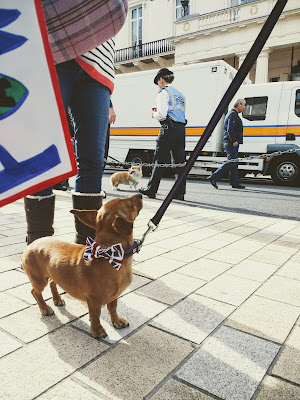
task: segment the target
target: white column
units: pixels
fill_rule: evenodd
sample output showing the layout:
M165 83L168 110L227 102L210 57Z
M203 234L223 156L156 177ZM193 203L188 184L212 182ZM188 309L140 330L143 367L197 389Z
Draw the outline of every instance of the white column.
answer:
M238 58L238 69L240 68L245 59L247 55L247 53L239 53L241 54L236 54ZM246 79L250 79L249 76L249 72L246 77Z
M267 83L268 81L268 72L269 58L270 50L268 49L263 49L257 59L256 64L255 83Z

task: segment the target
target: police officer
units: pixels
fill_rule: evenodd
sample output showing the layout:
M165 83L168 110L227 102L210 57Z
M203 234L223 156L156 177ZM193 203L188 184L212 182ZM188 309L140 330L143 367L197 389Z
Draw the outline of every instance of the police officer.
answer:
M153 81L160 89L156 97L156 109L152 109L152 117L159 120L161 127L157 140L156 148L153 161L156 164L168 163L170 151L174 164L185 164L185 127L186 123L185 114L185 98L180 92L170 85L174 80L174 76L173 72L166 68L162 68L158 72ZM155 165L146 189L140 189L139 192L151 198L155 198L160 182L162 174L162 168ZM186 182L184 180L178 189L174 198L180 200L184 200ZM182 172L183 166L175 167L176 178Z

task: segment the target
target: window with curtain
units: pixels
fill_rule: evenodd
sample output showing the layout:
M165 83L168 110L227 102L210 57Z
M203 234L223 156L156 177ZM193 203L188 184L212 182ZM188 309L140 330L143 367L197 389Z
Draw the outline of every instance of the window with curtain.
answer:
M241 5L249 3L256 1L258 0L230 0L230 5L231 7L239 5Z
M142 51L142 6L140 6L131 10L131 37L132 47L134 48L135 56L140 56Z
M174 0L176 1L175 8L175 19L177 19L181 17L182 17L182 13L183 9L182 10L181 0ZM188 10L188 16L190 13L190 5L189 3ZM191 0L190 1L191 3Z

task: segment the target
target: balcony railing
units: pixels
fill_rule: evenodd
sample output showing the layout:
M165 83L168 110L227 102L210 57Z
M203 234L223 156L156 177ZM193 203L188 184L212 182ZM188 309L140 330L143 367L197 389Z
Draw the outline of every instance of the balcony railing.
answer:
M167 39L163 39L155 41L122 49L116 50L115 55L115 62L120 62L134 59L144 57L155 55L172 51L175 51L175 46L170 43Z

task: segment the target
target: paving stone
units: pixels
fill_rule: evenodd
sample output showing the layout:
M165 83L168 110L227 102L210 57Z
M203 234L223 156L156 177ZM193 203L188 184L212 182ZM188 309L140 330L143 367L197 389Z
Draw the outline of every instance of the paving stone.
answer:
M230 233L229 231L225 231L225 232L220 233L212 238L213 239L217 242L226 242L229 244L231 244L235 242L240 240L242 236L238 235L239 234ZM214 225L216 226L211 226L211 229L216 229L221 227Z
M293 229L294 230L289 231L289 235L296 236L300 236L300 226L298 225L299 226Z
M202 230L194 230L192 233L190 229L187 233L180 234L176 236L162 240L159 242L159 246L170 250L175 250L182 247L184 252L184 250L187 246L191 246L192 244L200 239L199 235L200 235ZM177 227L178 229L181 227Z
M286 341L282 350L277 360L275 365L272 370L272 375L276 375L284 379L295 383L299 385L300 383L300 326L296 325L295 327Z
M10 333L24 342L28 343L38 338L79 317L86 314L88 310L85 304L67 295L61 296L66 300L66 305L62 307L58 307L54 306L52 301L47 302L53 309L55 313L54 315L46 316L42 316L37 305L33 306L1 319L0 322L0 327Z
M238 306L248 298L260 285L260 283L250 280L234 276L228 273L224 273L213 280L195 292L201 295L221 301L233 305Z
M206 252L206 253L209 251L214 251L218 249L222 248L228 245L231 242L229 242L222 240L217 240L213 237L209 238L207 238L194 243L192 245L193 248L196 248L207 251Z
M148 284L148 283L152 282L152 280L135 274L133 274L133 280L129 287L123 292L121 296L123 296L128 293L132 292L141 287Z
M149 259L160 255L167 252L168 250L164 248L161 247L163 246L157 247L159 246L148 244L150 245L145 245L140 253L135 253L133 257L134 261L142 262Z
M169 259L172 259L185 262L186 263L191 262L200 258L204 256L208 253L208 251L203 249L192 247L194 246L187 246L183 249L181 248L174 250L170 251L164 255L163 256Z
M141 399L154 389L188 354L193 351L193 347L188 342L151 327L146 326L137 332L128 339L122 341L108 353L91 363L75 374L77 379L94 388L111 399L118 399L134 400Z
M165 257L161 256L157 256L146 261L138 263L133 265L133 272L139 275L152 279L156 279L166 274L176 270L185 264L184 262L175 260L170 260Z
M231 245L225 247L215 251L211 253L206 256L207 258L223 262L231 263L232 264L236 264L240 262L248 257L252 254L252 252L238 249L236 247L232 248Z
M248 237L246 237L236 242L235 243L239 250L248 251L252 252L253 253L263 248L265 245L264 243L248 239Z
M0 256L0 273L3 272L16 269L20 267L21 254L15 254L15 255L4 257L2 257ZM1 254L1 248L0 250L0 254Z
M259 390L258 397L257 395L256 400L295 400L300 399L300 387L296 387L296 386L275 377L267 376L262 382L261 387Z
M223 399L234 400L250 400L280 348L278 345L228 327L222 327L204 343L202 347L182 366L176 374L177 377L201 389L218 396Z
M9 335L5 333L0 331L0 358L22 347L22 344L18 341L14 339Z
M299 262L300 262L300 252L299 250L296 254L291 257L290 261Z
M13 243L20 243L24 244L25 242L25 236L22 232L21 234L19 229L17 234L14 235ZM12 243L12 240L11 236L1 236L0 241L0 249L3 247L8 245ZM1 249L0 251L1 253Z
M2 272L0 276L0 291L4 291L11 288L24 284L29 282L27 275L22 273L18 271L12 270L14 271L10 271Z
M273 250L270 250L262 249L249 257L250 260L261 261L267 263L268 263L279 266L283 265L291 256L291 254L277 251Z
M174 379L170 379L167 383L162 386L162 387L155 395L151 397L151 400L214 400L215 396L213 397L209 395L205 394L178 381Z
M247 259L236 265L231 268L228 272L229 274L252 280L260 282L264 282L265 281L278 270L279 267L274 265L253 260Z
M260 229L259 228L247 226L248 225L241 225L243 226L238 226L234 228L227 232L240 235L244 237L245 236L247 236L256 232Z
M278 343L283 343L287 337L300 314L300 308L265 298L253 295L245 302L230 316L226 322L227 325L235 328L255 335Z
M10 241L14 244L12 244L0 247L0 257L4 257L18 254L22 254L26 246L26 245L24 242L20 243L13 243L13 240ZM7 231L12 239L14 236L14 234L11 229L10 231ZM18 229L14 230L18 233L21 231Z
M118 299L118 304L117 311L119 316L126 319L129 323L129 327L118 329L112 326L106 307L102 308L100 320L102 325L106 331L108 336L102 340L104 340L109 343L115 343L148 321L161 312L165 310L167 306L165 304L159 303L153 300L135 293L130 293ZM89 316L88 315L73 322L72 325L87 332L90 332Z
M256 232L248 236L247 238L250 240L258 241L258 242L267 244L272 242L277 239L282 235L278 234L274 234L269 232L262 233L265 232L262 230L257 232Z
M0 359L1 381L1 397L6 400L14 400L18 399L27 400L31 400L62 380L106 350L107 345L87 336L87 335L69 326L66 326L46 336L27 345L6 357Z
M145 286L137 290L137 292L153 299L169 304L174 304L206 283L207 282L203 281L174 272L164 276Z
M193 294L171 308L168 309L155 318L151 323L152 325L186 339L196 343L200 343L220 324L235 310L235 307L201 296Z
M273 276L260 287L256 293L257 295L282 302L300 307L300 281L280 276Z
M219 261L211 260L207 258L201 258L178 269L177 272L186 275L194 277L200 279L204 280L209 281L231 268L232 264L220 262Z
M72 379L67 379L57 384L46 392L38 397L39 400L58 400L62 399L67 400L109 400L109 398L96 392L95 390L87 386L83 386L79 383Z
M10 295L9 295L5 292L1 292L0 295L0 318L1 318L14 313L30 306L26 303Z
M18 298L28 303L33 305L37 304L36 300L31 293L32 288L31 283L29 283L4 291L8 294ZM52 295L51 290L49 284L46 287L43 292L43 296L45 300L52 298ZM64 290L57 285L58 292L61 293L59 294L64 293Z
M276 274L277 275L289 278L294 279L300 280L300 262L290 261L289 261L286 263L279 269L278 270Z
M290 244L294 244L299 250L300 248L300 237L290 234L290 232L282 236L279 240L281 240L285 242L289 242Z
M297 249L293 244L288 242L282 241L279 239L278 239L265 247L265 250L276 251L277 251L290 254L291 255L295 254L298 250L298 246Z

